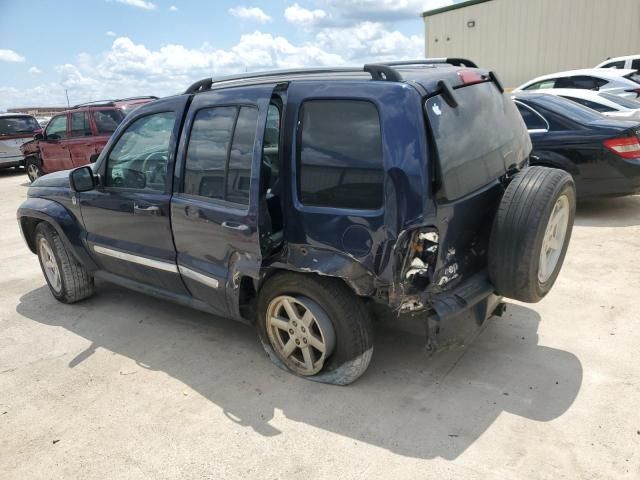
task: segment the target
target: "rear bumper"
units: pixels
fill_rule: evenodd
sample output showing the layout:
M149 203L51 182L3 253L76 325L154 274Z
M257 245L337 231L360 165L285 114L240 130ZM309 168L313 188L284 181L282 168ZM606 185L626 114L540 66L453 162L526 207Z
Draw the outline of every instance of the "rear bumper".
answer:
M495 295L495 288L490 281L486 272L481 272L474 275L459 285L449 290L436 294L425 294L423 299L425 303L430 305L432 310L440 321L444 321L460 315L469 313L473 315L476 320L479 324L492 315L496 307L501 302L501 297Z
M640 176L632 176L634 177L593 179L583 179L577 182L577 193L580 198L611 196L622 196L640 193Z

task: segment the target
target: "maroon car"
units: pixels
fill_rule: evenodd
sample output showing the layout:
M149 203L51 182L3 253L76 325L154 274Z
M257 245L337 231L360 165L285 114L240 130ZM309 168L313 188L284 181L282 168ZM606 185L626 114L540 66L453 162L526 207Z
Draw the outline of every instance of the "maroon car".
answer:
M33 140L22 145L20 149L25 158L25 164L28 177L32 181L44 174L78 167L95 161L112 134L128 112L157 98L149 96L122 99L91 102L78 105L69 110L52 117L43 133L37 134Z

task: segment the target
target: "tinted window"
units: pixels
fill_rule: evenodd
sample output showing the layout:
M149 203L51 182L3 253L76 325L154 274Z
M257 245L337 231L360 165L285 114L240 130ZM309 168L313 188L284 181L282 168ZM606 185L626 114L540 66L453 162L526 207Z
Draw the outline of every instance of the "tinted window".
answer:
M600 68L607 68L624 69L625 67L625 61L614 61L616 62L611 62L604 65Z
M383 205L383 163L381 133L378 112L374 105L365 101L326 100L304 102L300 116L302 124L299 146L298 191L302 204L340 208L365 209L377 209Z
M609 83L605 80L589 76L575 76L557 80L555 88L572 88L593 90L597 90L602 86Z
M71 114L71 136L91 136L91 129L89 123L89 118L87 112L75 112Z
M227 171L226 192L226 200L235 203L249 205L251 166L255 141L255 136L257 124L258 110L254 108L242 107L237 118L229 159Z
M276 105L270 104L268 109L267 118L264 135L263 154L263 162L262 171L264 184L260 192L263 193L271 187L273 194L279 195L281 193L273 191L278 183L279 175L279 167L278 162L280 126L280 111Z
M554 88L556 83L556 79L549 79L551 80L546 80L538 82L535 83L525 88L525 90L530 90L545 89Z
M119 124L124 118L124 114L120 110L114 109L107 110L103 110L93 111L93 115L97 130L99 134L105 134L109 135L114 132Z
M67 137L67 115L61 115L52 119L49 123L46 130L46 134L49 139L56 140L63 139Z
M14 117L0 117L0 135L14 135L19 134L32 133L40 127L35 118L28 116L16 116Z
M237 112L237 107L204 108L196 113L190 136L185 167L184 193L210 198L224 199L225 177L225 169L232 137L233 127Z
M615 111L614 109L608 106L598 103L584 99L568 96L564 96L562 97L575 102L588 108L595 110L599 112L608 112Z
M518 109L526 125L528 130L544 130L548 129L547 124L541 116L529 108L519 103L516 103Z
M640 109L640 103L636 101L629 98L624 97L613 94L605 93L607 92L603 92L599 94L599 95L606 99L611 101L626 108L633 109Z
M500 177L510 168L521 163L530 154L531 142L526 127L513 101L507 96L500 93L493 83L485 82L454 90L459 106L451 107L440 95L430 98L425 104L426 111L436 144L440 186L439 193L447 199L453 200L466 195Z
M640 59L636 59L632 61L632 63L631 68L636 70L640 70Z
M107 186L165 191L169 150L169 145L175 121L175 112L164 112L139 118L132 123L120 137L110 153L107 163L106 182Z

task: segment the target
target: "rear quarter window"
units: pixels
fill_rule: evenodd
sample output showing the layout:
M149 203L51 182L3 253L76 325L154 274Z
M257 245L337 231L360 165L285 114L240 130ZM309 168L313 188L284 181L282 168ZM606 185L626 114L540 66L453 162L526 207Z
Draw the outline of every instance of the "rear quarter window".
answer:
M297 185L300 202L304 205L351 209L375 210L383 205L383 177L384 173L380 122L377 108L371 102L352 100L313 100L303 103L300 115L301 123L298 140L298 166Z

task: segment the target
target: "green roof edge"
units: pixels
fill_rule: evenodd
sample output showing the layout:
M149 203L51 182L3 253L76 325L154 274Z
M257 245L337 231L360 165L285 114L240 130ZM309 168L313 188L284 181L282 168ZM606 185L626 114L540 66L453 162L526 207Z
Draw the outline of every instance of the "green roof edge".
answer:
M487 2L492 0L469 0L464 2L463 2L431 10L426 11L421 14L422 17L428 17L454 10L478 4Z

